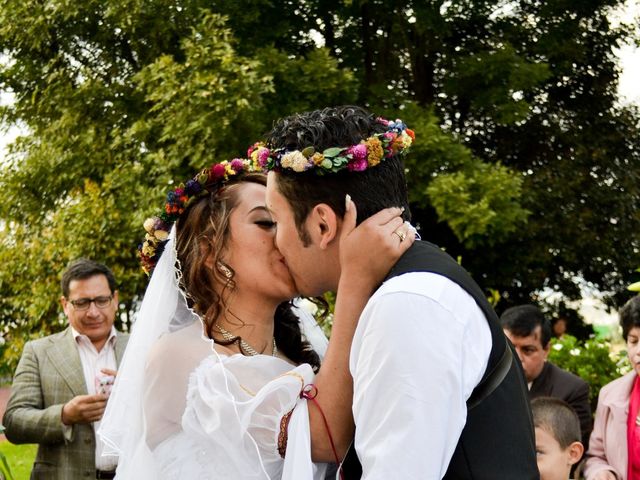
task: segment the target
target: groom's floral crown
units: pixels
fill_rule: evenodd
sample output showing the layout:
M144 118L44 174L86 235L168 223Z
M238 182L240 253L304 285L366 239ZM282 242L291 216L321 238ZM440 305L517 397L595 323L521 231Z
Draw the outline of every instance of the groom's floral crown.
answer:
M386 126L386 132L375 134L355 145L344 147L336 147L328 148L322 151L316 151L312 145L300 150L289 150L282 148L270 150L264 143L258 142L248 149L248 157L256 164L268 171L289 171L297 173L311 171L319 175L334 173L345 170L359 172L375 166L386 159L396 155L405 155L415 139L415 134L401 120L389 121L378 117L378 122Z
M203 170L191 179L167 193L166 202L163 211L157 215L146 219L143 225L146 231L145 240L138 248L141 260L142 268L148 275L152 273L163 251L168 239L169 233L173 225L187 208L197 200L221 188L232 178L236 178L243 173L258 172L263 171L257 162L247 159L236 158L230 161L223 161Z

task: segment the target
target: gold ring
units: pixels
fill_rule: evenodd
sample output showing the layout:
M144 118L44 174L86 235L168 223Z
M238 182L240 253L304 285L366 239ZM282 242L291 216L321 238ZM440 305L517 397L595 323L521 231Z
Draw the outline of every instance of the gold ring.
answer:
M399 230L397 230L393 232L396 236L397 235L400 240L400 242L403 242L406 237L406 233L403 232Z

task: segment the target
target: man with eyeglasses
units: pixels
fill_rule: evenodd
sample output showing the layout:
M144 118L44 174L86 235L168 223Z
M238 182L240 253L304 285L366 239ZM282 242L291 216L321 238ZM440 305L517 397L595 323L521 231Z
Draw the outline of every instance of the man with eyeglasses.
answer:
M102 456L102 443L96 441L95 433L105 410L111 385L128 339L128 335L117 332L113 325L118 308L118 295L114 275L108 267L91 260L82 258L73 262L63 273L61 283L62 291L61 304L70 326L63 331L26 344L13 381L11 394L3 420L6 436L12 443L38 443L39 447L30 479L48 479L114 478L117 458Z

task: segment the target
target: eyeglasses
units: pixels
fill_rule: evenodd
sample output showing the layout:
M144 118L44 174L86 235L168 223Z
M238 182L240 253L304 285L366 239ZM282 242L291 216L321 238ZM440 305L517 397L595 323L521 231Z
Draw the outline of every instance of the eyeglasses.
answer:
M82 298L74 300L69 301L73 306L75 310L82 311L89 310L91 303L95 304L98 309L104 309L108 307L111 303L114 296L110 295L108 296L100 296L92 298Z

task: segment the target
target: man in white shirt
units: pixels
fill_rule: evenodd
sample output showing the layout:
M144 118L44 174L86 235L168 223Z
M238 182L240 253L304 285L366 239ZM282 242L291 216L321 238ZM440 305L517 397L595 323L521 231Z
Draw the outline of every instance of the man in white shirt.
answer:
M389 479L537 479L534 436L522 372L483 293L455 261L428 242L415 242L367 303L355 332L350 357L350 370L354 380L353 411L356 427L355 448L362 470L345 468L346 478ZM277 225L276 240L301 294L313 296L336 289L340 278L339 239L342 216L353 198L360 222L385 207L404 206L408 220L408 200L401 158L413 141L414 134L400 121L391 122L377 118L358 107L339 107L288 117L278 122L267 138L268 153L258 152L268 169L267 204ZM393 233L401 243L406 236L406 227L401 226Z
M62 332L27 343L15 373L11 394L3 420L6 436L12 443L38 443L39 447L31 475L31 479L114 478L117 458L101 456L102 443L96 441L95 434L107 403L109 390L128 339L128 335L117 332L113 326L118 307L118 294L113 273L106 266L88 259L79 259L72 263L63 274L61 282L62 291L61 304L70 326Z

